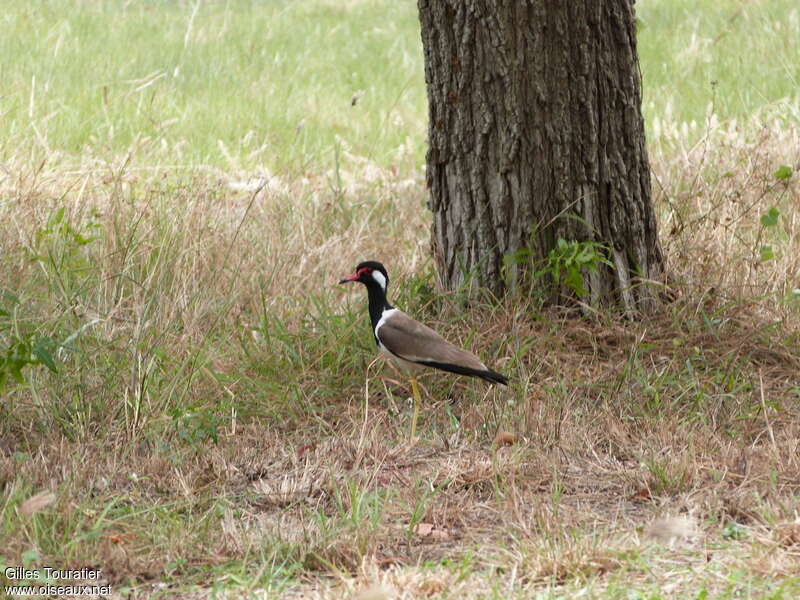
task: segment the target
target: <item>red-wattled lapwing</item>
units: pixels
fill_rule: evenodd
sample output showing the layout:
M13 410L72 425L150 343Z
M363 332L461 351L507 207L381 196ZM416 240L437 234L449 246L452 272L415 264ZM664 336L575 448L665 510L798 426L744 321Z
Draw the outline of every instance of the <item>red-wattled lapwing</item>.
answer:
M367 261L357 265L355 273L341 280L340 284L357 281L365 285L368 293L369 311L374 337L379 349L409 374L415 403L410 437L414 438L421 399L414 372L423 367L430 367L459 374L479 377L492 383L508 384L507 377L490 369L473 354L450 343L430 328L418 322L389 304L386 295L389 280L387 272L381 262Z

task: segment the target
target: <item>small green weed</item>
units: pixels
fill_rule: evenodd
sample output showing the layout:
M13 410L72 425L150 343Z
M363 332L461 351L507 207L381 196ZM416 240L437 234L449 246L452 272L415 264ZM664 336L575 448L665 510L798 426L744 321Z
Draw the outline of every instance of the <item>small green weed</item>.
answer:
M601 264L607 265L613 269L613 264L606 257L607 250L606 246L597 242L581 241L567 241L562 238L558 238L556 245L540 263L534 260L531 250L526 247L504 256L503 264L504 276L510 285L510 275L512 267L522 265L529 269L533 270L532 283L542 282L543 278L548 277L556 289L564 287L580 298L587 296L589 292L584 285L585 273L596 272ZM539 285L533 288L538 289Z
M599 265L604 264L613 268L613 264L605 257L606 246L597 242L577 241L573 240L568 242L563 239L559 238L555 247L549 253L544 267L535 274L537 279L545 275L549 275L556 287L564 285L580 298L587 296L589 292L584 285L584 277L587 272L597 272Z
M54 355L58 344L49 336L39 333L36 325L18 320L19 297L7 291L0 291L0 350L0 395L6 391L11 380L21 385L26 382L22 372L26 367L42 365L55 374L57 370Z

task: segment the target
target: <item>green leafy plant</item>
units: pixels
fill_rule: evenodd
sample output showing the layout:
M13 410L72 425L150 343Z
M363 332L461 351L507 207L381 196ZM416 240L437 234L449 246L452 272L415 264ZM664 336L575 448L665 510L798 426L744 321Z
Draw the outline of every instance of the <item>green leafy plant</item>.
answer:
M760 221L763 229L776 228L779 221L780 213L774 206L761 216ZM775 252L771 244L762 244L759 249L760 257L762 262L766 262L775 258Z
M612 263L604 256L605 246L596 242L567 241L559 237L555 247L548 254L544 268L536 274L537 278L549 274L556 286L564 285L572 291L579 297L584 297L589 293L584 284L584 273L589 272L597 272L599 265L603 264L613 267Z
M75 225L63 206L51 213L45 226L36 231L29 251L31 260L39 263L51 289L59 294L65 304L70 305L74 302L75 298L85 292L89 278L96 274L92 260L87 249L90 244L100 238L101 228L96 219L97 215L93 212L88 220Z
M747 538L747 532L746 528L739 524L735 522L730 522L723 528L722 533L723 538L730 540L741 540Z
M83 292L86 279L93 271L93 263L85 251L85 247L99 238L100 226L96 221L94 212L81 230L71 223L64 207L60 207L51 214L45 226L35 232L28 257L41 265L49 286L63 298L64 304L71 305L75 296ZM42 334L42 324L32 323L30 319L19 319L21 301L16 295L8 291L0 291L0 393L4 393L12 381L20 385L25 383L23 371L26 367L43 366L53 373L57 372L55 354L60 345L51 336Z
M39 335L31 326L18 323L15 318L15 309L20 303L19 298L7 291L2 291L0 295L0 349L0 395L6 391L11 380L21 384L25 383L22 370L29 366L43 365L54 373L58 371L53 357L57 344L51 337Z
M225 419L208 409L189 407L178 407L171 412L172 422L178 437L182 440L191 444L202 443L210 441L217 445L219 436L219 429Z
M791 167L787 165L780 165L777 170L772 174L777 179L784 181L788 180L792 177L793 171Z
M49 218L46 226L38 231L35 237L36 247L41 249L39 254L33 257L41 261L52 262L58 266L62 266L66 257L73 257L76 249L87 245L99 238L100 225L93 220L86 224L87 232L81 232L72 225L67 218L64 207L59 207ZM80 261L80 266L86 266L86 261ZM57 255L55 250L61 250Z
M613 264L605 256L606 247L602 244L595 242L567 241L559 237L555 246L548 254L541 269L535 272L533 276L534 281L538 280L545 276L549 275L556 286L564 285L580 297L585 297L588 293L584 285L584 273L589 272L596 272L600 264L605 264L613 268ZM527 265L533 262L533 254L529 248L522 248L514 252L506 254L503 260L504 276L508 279L511 267L518 265Z
M761 216L760 223L765 227L775 227L777 224L780 216L780 212L774 206L770 208L768 212Z

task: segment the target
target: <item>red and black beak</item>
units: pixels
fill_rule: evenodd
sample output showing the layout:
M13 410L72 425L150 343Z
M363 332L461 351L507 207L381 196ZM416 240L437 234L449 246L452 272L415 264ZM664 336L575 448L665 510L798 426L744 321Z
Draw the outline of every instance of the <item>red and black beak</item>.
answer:
M358 272L340 280L338 284L343 284L355 281L358 281L360 277L360 273Z
M353 274L339 281L339 284L342 284L355 281L361 281L361 276L367 274L371 273L373 271L368 267L363 267L359 269Z

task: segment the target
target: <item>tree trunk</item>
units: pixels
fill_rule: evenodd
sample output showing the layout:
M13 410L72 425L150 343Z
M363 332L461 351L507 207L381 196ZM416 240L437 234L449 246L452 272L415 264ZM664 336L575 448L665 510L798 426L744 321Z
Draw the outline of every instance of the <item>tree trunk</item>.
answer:
M604 265L595 273L584 273L583 284L593 304L617 304L629 309L647 306L654 292L638 282L660 276L662 263L650 193L650 178L641 111L641 91L636 48L633 0L607 0L548 2L541 0L418 0L429 104L429 148L427 156L427 178L433 215L432 242L441 283L447 289L457 289L468 280L499 292L541 264L560 239L604 244L611 267ZM521 248L530 250L528 268L513 265L503 272L504 255L518 255Z

